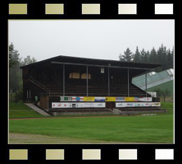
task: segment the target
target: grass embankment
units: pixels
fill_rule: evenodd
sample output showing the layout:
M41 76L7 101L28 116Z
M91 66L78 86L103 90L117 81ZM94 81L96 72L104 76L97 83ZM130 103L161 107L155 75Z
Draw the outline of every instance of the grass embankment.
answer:
M30 108L24 104L20 102L19 103L9 102L9 118L30 118L41 117L45 117L41 115Z
M169 112L164 114L159 114L151 116L132 116L124 117L120 116L116 117L111 116L105 117L91 117L75 118L53 119L49 118L45 119L19 120L9 120L9 131L13 133L17 133L32 134L49 136L53 137L57 137L65 139L66 138L73 139L96 141L108 142L135 143L173 143L173 112L172 103L162 103L162 108L166 108Z

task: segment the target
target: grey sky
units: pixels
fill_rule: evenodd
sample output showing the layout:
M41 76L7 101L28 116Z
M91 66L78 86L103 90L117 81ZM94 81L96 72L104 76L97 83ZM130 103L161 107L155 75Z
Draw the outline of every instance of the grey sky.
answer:
M24 58L29 55L33 57L39 61L45 59L60 55L80 57L85 57L103 59L109 59L118 60L119 53L123 54L124 51L129 47L134 54L137 45L140 51L144 48L146 50L151 50L154 46L157 50L162 44L172 50L174 43L174 20L35 20L9 20L9 42L13 42L16 50L20 53L20 57Z

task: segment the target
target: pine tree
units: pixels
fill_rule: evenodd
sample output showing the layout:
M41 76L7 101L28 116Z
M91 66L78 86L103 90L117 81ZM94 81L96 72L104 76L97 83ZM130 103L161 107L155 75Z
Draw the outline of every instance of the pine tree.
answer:
M149 58L150 63L157 63L157 53L154 47L153 48L150 53Z
M167 64L166 60L167 62L166 58L167 54L166 56L166 47L162 46L164 45L162 43L161 48L160 46L157 52L157 55L158 63L161 63L162 65L159 69L158 67L158 71L160 71L164 70L168 68L167 65Z
M149 60L150 52L148 50L145 54L144 62L149 62Z
M154 70L158 72L160 71L167 70L165 69L173 68L173 57L174 47L172 50L168 49L162 44L161 45L157 50L153 47L151 51L150 51L143 49L141 50L143 51L139 51L138 47L137 45L136 50L134 54L133 55L129 48L126 49L126 51L124 51L124 55L120 54L119 58L121 62L122 61L128 61L141 62L146 63L144 62L156 64L161 64L162 66Z
M141 59L140 53L138 47L137 45L135 53L133 56L133 61L136 62L140 62L141 61L140 57Z
M169 68L173 68L173 51L171 51L170 49L168 50L166 55L167 55L166 59L166 63L168 67Z
M120 53L119 57L120 61L125 61L129 62L132 61L132 53L128 47L125 52L124 50L124 55L121 55Z
M141 57L141 62L145 62L146 54L145 50L143 48L141 52L140 51Z

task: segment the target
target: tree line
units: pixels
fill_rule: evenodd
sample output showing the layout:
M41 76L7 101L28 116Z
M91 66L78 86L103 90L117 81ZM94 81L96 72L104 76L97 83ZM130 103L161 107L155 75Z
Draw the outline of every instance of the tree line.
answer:
M128 48L124 51L124 53L119 55L119 60L122 61L133 62L150 63L155 64L159 64L163 65L155 70L157 72L172 68L173 68L173 59L174 47L172 50L168 49L162 44L157 50L153 47L150 51L148 50L142 49L141 52L137 46L136 49L134 53Z
M18 99L22 99L22 91L23 87L22 78L22 72L20 68L21 66L29 64L36 62L36 59L34 57L30 57L29 55L25 58L23 60L22 56L21 58L19 52L16 50L12 42L11 44L10 42L9 47L9 86L10 98L14 96L11 95L16 92L17 98Z

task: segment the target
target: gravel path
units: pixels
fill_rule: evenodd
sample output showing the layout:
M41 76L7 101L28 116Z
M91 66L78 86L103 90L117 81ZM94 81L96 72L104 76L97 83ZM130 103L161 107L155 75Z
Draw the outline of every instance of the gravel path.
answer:
M102 144L106 143L109 144L121 144L123 143L115 142L109 142L89 140L74 139L70 138L64 138L54 137L43 135L26 134L13 133L9 133L9 144L94 144L92 143L99 144L97 143Z

